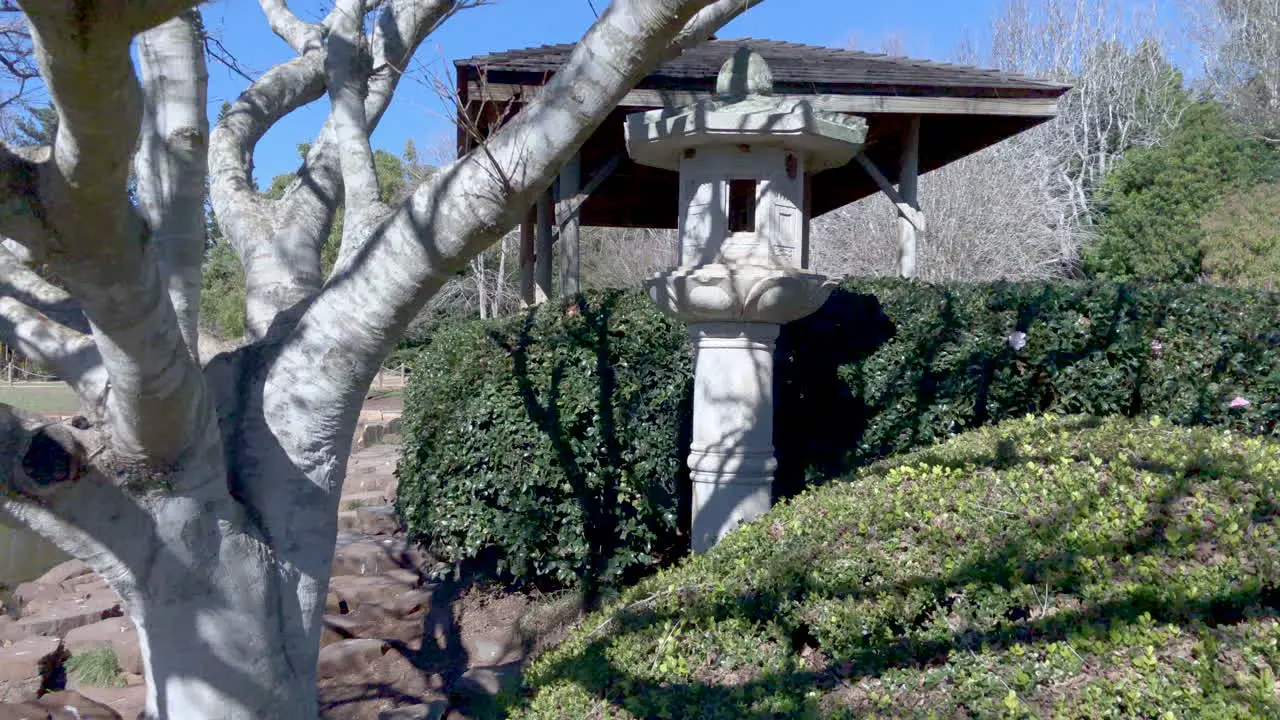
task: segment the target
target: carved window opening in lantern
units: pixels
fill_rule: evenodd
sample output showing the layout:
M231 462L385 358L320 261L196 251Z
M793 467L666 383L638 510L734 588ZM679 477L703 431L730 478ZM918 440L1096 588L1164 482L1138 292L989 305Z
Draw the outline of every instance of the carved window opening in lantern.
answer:
M756 233L756 217L758 190L758 182L755 178L729 179L728 206L728 230L730 235L751 234Z

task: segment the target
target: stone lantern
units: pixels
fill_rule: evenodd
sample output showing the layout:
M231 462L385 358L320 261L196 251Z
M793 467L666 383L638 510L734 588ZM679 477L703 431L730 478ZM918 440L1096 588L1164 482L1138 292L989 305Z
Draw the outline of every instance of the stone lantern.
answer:
M688 464L692 475L692 548L696 553L708 549L739 524L768 511L776 462L772 442L773 352L780 325L810 315L824 303L836 283L809 270L809 220L805 201L810 174L848 163L863 146L867 123L861 118L816 110L807 100L773 97L772 73L761 56L743 47L720 70L714 97L689 106L632 114L626 118L626 148L636 162L680 172L678 266L646 281L651 300L665 313L688 323L695 347L694 431Z

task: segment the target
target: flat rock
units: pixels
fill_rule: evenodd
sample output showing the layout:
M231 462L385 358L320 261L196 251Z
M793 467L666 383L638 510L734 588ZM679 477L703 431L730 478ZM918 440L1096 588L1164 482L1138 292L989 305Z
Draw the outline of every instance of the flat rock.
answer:
M59 640L51 637L30 637L0 649L0 702L23 702L33 700L41 686L43 675L51 670L66 655Z
M404 540L395 538L353 540L349 535L344 540L340 540L335 552L332 571L333 575L379 575L398 568L413 570L427 567L428 556L420 550L412 547L406 548Z
M337 517L339 532L344 532L348 533L357 531L358 518L356 510L340 510Z
M127 673L142 674L143 666L137 631L132 621L126 617L115 617L74 629L67 633L64 643L68 651L74 654L88 648L108 644L114 650L121 670Z
M392 505L376 505L374 506L360 507L355 510L357 531L367 535L393 535L399 531L400 523Z
M41 673L41 663L57 655L62 643L56 637L29 637L4 648L0 648L0 681L15 681L38 677Z
M51 585L55 586L74 578L90 574L92 571L82 560L72 559L53 567L36 581L39 584Z
M45 635L64 636L73 629L123 615L120 599L107 596L91 596L87 599L69 599L33 605L29 609L30 614L19 619L15 625L33 635Z
M66 593L59 585L42 583L38 581L33 581L20 584L13 590L13 599L20 607L39 602L50 602L58 599Z
M357 511L364 507L375 506L383 506L390 502L394 499L394 492L389 489L344 494L341 499L341 510Z
M15 619L6 615L0 615L0 647L25 638L31 635L26 628L19 627Z
M328 615L324 617L321 635L321 647L354 638L371 638L397 642L412 651L418 651L422 646L423 624L420 616L405 620L390 618L367 607L350 614L340 615Z
M324 646L320 650L317 668L319 678L337 678L349 673L360 672L380 659L391 648L385 640L366 638L344 640Z
M322 619L322 630L320 642L321 648L347 639L359 637L365 625L350 615L329 614Z
M126 687L114 688L82 688L78 691L83 695L94 701L110 707L125 720L133 720L141 717L145 710L147 689L145 685L131 685Z
M33 702L23 704L23 711L11 717L27 720L121 720L121 715L108 706L90 699L79 693L70 691L57 691L46 695ZM0 709L0 720L7 718L3 709Z
M414 589L398 593L390 597L379 597L366 604L382 615L390 618L403 620L417 617L431 609L432 593L429 589Z
M523 656L523 649L518 639L490 637L464 638L464 642L471 665L477 667L500 665L520 661Z
M441 720L447 711L449 706L447 699L441 697L424 703L392 709L380 712L377 716L378 720Z
M411 588L394 578L386 575L339 575L331 578L329 587L340 600L346 601L351 611L362 605L399 594Z
M384 573L385 576L392 578L410 588L416 588L424 582L424 577L418 572L414 570L405 568L394 568Z

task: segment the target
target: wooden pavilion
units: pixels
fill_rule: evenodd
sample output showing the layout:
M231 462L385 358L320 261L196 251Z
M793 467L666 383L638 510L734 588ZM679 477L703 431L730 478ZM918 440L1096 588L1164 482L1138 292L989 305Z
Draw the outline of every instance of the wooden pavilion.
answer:
M925 226L917 201L916 185L919 174L929 172L1053 118L1067 87L1008 73L929 61L751 38L707 41L662 65L626 96L562 171L558 182L538 202L521 232L521 294L529 305L551 296L553 243L560 244L560 295L574 294L579 288L579 226L676 228L679 173L636 164L627 156L623 119L632 112L687 105L711 97L721 65L743 45L760 54L772 68L776 95L806 97L816 108L861 116L869 122L865 147L852 163L813 176L806 211L814 218L881 190L899 207L902 240L914 251L915 237ZM574 46L568 44L509 51L456 61L459 112L458 151L462 154L520 110L565 62Z

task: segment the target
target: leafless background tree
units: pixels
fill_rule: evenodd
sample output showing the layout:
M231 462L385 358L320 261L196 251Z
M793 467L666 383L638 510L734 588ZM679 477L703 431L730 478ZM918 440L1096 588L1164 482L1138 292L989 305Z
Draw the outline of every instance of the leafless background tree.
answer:
M957 49L954 60L1071 84L1074 88L1062 99L1059 118L920 178L920 200L930 228L920 243L919 277L924 280L1040 279L1070 274L1081 247L1089 241L1094 191L1127 148L1155 143L1176 126L1182 107L1179 77L1167 63L1153 7L1115 0L1007 0L985 38L968 40ZM817 268L832 275L893 275L897 256L896 210L879 194L829 214L815 222L814 255Z
M1231 111L1235 118L1272 143L1280 142L1280 0L1183 0L1183 6L1191 20L1190 35L1200 57L1203 86Z

